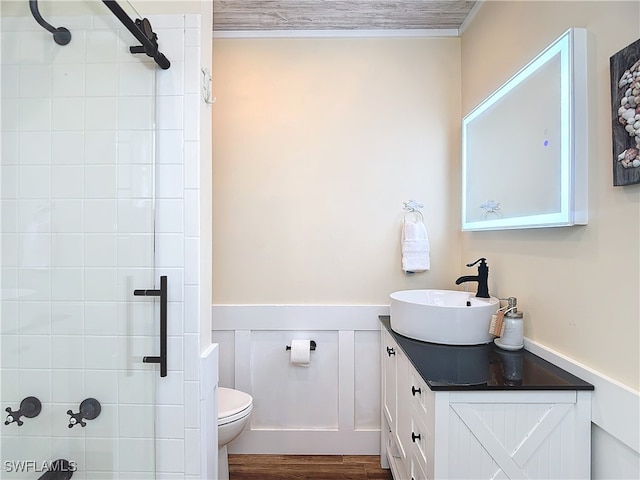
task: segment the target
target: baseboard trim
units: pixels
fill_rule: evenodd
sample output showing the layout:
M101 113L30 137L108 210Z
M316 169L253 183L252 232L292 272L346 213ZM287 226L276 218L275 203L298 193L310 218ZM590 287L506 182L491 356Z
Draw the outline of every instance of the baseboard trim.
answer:
M314 455L380 455L380 430L345 431L307 430L302 431L292 430L245 430L237 439L228 446L229 453L255 454L291 454Z

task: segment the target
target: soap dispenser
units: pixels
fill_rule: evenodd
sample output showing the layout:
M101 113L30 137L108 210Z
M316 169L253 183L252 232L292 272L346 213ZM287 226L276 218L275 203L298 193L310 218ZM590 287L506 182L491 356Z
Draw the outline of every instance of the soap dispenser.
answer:
M524 347L523 338L523 313L517 310L517 298L513 297L508 297L508 308L504 318L503 329L500 337L495 339L494 341L497 346L506 350L518 350Z

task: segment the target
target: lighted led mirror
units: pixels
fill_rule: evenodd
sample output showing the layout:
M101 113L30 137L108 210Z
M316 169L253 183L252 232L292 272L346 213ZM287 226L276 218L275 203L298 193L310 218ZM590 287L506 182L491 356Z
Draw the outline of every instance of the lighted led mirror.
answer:
M575 28L566 32L466 116L462 123L462 229L468 231L567 226L587 223L587 31Z

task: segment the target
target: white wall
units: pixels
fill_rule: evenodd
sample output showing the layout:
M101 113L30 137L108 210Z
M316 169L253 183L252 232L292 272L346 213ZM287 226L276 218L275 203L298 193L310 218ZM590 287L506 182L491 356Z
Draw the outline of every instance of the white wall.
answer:
M637 246L640 239L640 185L613 188L609 70L609 57L637 39L640 32L640 2L485 2L462 37L462 111L464 115L569 27L585 27L590 33L590 61L589 164L589 225L582 227L515 231L463 233L460 264L483 255L490 260L490 290L501 297L516 296L525 314L525 336L600 374L596 378L610 377L606 384L617 381L636 394L627 415L626 430L631 436L635 451L620 441L621 434L603 420L599 427L594 427L594 478L636 478L640 472L638 457L638 425L630 421L637 412L640 381L640 304L637 299L640 288L640 250ZM622 404L614 398L601 404L604 411L616 411ZM594 404L598 404L603 390L596 387ZM512 181L527 181L524 176ZM620 421L626 416L620 411Z
M459 40L455 38L347 38L213 39L213 59L216 102L213 113L213 340L220 343L221 385L242 389L254 395L255 412L248 431L232 444L230 451L249 453L377 453L379 446L379 416L363 425L363 417L379 408L379 355L376 348L379 324L373 305L388 304L388 294L396 289L454 285L450 265L457 264L457 222L449 213L449 199L454 179L449 172L458 159L459 77ZM399 244L403 202L413 198L425 204L425 219L432 247L432 271L406 278L401 269ZM319 342L309 370L289 365L285 345L289 339L311 336ZM274 389L272 374L284 381ZM352 314L335 314L343 305ZM305 387L312 379L320 383L309 389Z
M450 173L459 160L459 42L458 38L214 39L213 57L216 102L213 113L213 304L299 304L386 304L392 290L430 286L452 286L456 277L450 266L458 264L458 216L451 214L452 205L459 205L450 192L457 180ZM403 203L412 198L425 203L425 221L431 235L432 271L406 278L401 270L399 242Z
M200 104L199 120L200 124L199 139L200 148L198 169L199 189L199 210L191 213L199 217L199 228L200 248L198 256L200 294L198 314L194 313L200 322L200 351L205 352L209 347L211 340L210 336L211 324L210 308L212 301L211 293L212 275L212 201L212 105L202 100ZM213 19L213 2L202 0L200 14L201 21L200 40L200 54L198 75L202 75L202 69L212 72L212 48L211 35ZM202 76L200 81L204 81Z
M490 2L484 5L462 37L462 87L463 113L467 113L482 99L569 27L584 27L591 33L590 60L593 73L589 90L594 105L590 113L589 184L589 224L584 227L499 232L467 233L462 235L462 260L486 256L492 265L490 277L494 292L502 296L517 296L526 315L525 324L527 336L594 368L636 389L640 388L640 305L636 297L640 287L640 249L635 247L640 237L640 186L613 187L609 74L609 57L636 39L640 30L639 2ZM631 248L620 247L620 238L627 239ZM524 26L515 19L532 18Z

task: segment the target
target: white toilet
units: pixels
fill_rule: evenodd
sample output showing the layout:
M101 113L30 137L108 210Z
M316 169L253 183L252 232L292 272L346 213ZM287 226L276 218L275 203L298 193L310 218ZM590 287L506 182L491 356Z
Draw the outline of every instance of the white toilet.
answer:
M228 462L227 445L241 434L245 427L248 421L253 408L253 400L250 394L240 391L223 387L218 387L218 480L229 480Z

